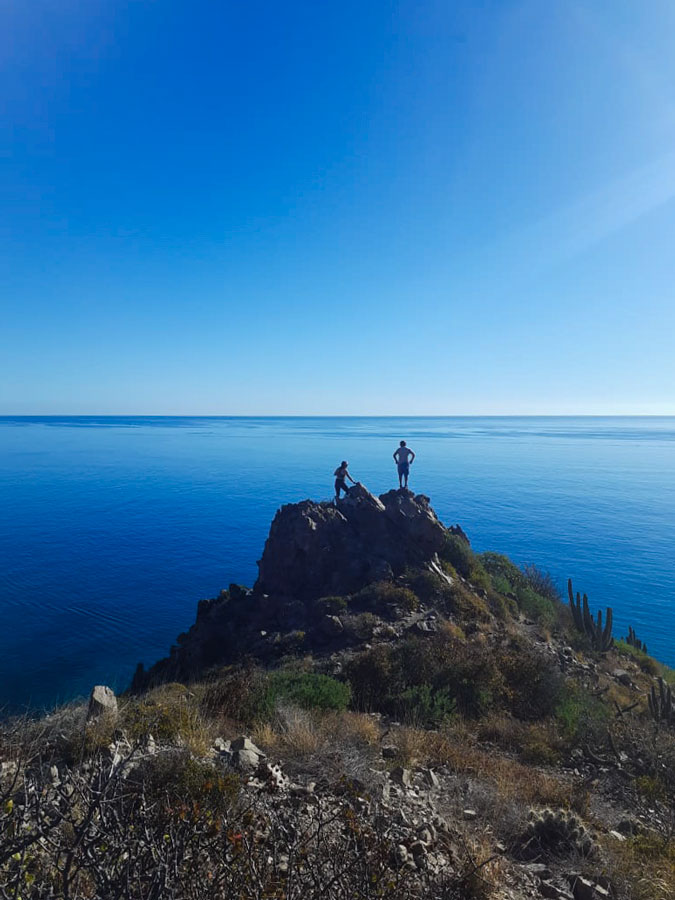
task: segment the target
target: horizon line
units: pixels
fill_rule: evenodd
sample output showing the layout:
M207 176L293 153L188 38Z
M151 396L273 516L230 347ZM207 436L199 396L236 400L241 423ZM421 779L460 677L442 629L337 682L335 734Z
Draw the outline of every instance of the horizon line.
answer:
M72 418L96 418L123 419L141 418L170 419L182 418L223 419L258 419L262 418L277 419L372 419L376 418L391 419L495 418L640 418L648 419L661 418L675 418L675 412L662 413L471 413L467 414L443 413L426 414L422 413L400 414L374 413L375 414L310 413L301 414L285 413L281 414L267 413L256 414L200 413L0 413L0 419L49 419Z

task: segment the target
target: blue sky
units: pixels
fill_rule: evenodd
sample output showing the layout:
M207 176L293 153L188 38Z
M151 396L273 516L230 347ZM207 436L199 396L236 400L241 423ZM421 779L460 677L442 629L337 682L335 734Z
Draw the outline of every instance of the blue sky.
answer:
M203 0L34 0L30 3L0 2L0 304L0 414L382 414L675 413L675 58L672 53L675 7L669 0L609 0L438 2L215 2Z

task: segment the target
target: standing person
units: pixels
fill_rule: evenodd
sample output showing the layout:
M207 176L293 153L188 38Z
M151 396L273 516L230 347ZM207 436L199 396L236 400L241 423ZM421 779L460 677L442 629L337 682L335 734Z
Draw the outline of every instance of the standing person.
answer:
M348 461L342 461L340 465L334 472L335 478L335 487L336 501L340 499L340 491L344 490L346 496L348 493L348 488L345 479L349 479L353 484L357 483L351 476L348 470Z
M394 453L393 457L397 465L400 488L408 487L409 468L415 458L415 453L407 447L406 442L402 440L399 447Z

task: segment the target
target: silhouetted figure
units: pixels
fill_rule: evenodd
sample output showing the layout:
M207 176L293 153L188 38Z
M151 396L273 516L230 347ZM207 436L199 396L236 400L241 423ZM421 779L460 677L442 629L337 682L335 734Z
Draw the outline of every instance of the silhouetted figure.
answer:
M342 461L340 465L334 472L335 478L335 489L336 501L340 499L340 492L344 491L347 496L349 489L346 483L346 479L349 479L354 485L357 482L353 479L348 471L348 461Z
M408 487L409 468L415 458L415 453L407 447L406 442L402 440L399 447L394 453L393 457L397 465L400 488Z

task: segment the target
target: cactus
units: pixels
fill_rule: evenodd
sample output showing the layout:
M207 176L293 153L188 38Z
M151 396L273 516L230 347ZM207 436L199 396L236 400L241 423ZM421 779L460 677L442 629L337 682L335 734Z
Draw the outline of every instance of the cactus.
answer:
M542 854L558 856L579 855L587 858L597 851L596 837L588 831L577 816L567 811L546 809L540 812L531 810L528 816L528 824L519 841L519 855L524 858L540 858Z
M626 643L644 653L647 653L647 645L641 640L637 638L635 630L629 625L628 635L625 639Z
M649 709L655 721L670 725L675 724L675 705L671 686L666 684L663 678L659 676L658 683L658 693L653 683L648 698Z
M568 582L569 604L577 630L589 637L593 649L602 653L606 652L613 646L614 640L612 636L613 612L611 608L607 607L604 628L602 611L598 610L597 619L594 619L590 611L587 595L583 594L583 600L579 592L574 596L571 577Z

